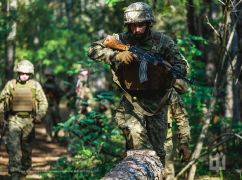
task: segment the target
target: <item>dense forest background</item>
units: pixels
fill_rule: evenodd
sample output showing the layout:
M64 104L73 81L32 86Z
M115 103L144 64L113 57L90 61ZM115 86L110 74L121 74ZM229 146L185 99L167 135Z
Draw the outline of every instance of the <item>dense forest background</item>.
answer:
M58 179L101 179L122 157L125 145L123 136L113 121L113 112L119 99L119 94L116 90L116 86L111 83L110 75L108 71L109 67L102 64L95 63L87 57L87 50L91 43L110 34L124 31L123 18L123 8L136 1L114 0L6 0L1 0L0 5L0 84L1 90L7 81L14 77L13 69L15 64L22 59L28 59L35 64L35 78L41 82L45 80L44 71L47 67L52 68L58 79L59 84L65 93L62 97L67 100L71 112L68 118L57 127L65 130L66 136L64 140L68 142L69 154L60 158L53 168L61 172L50 175ZM152 6L156 19L153 29L169 34L176 41L190 65L188 76L195 79L195 83L189 86L188 90L182 97L188 113L192 136L190 146L193 151L193 158L197 159L193 165L189 166L188 171L191 177L201 178L206 177L218 177L222 179L242 179L241 173L242 169L241 112L241 79L240 75L242 59L242 4L240 0L233 1L229 0L220 1L210 0L205 1L193 0L164 0L160 1L154 0L145 1ZM76 106L80 100L75 90L79 72L84 69L89 70L88 85L94 106L85 115L77 110ZM213 171L209 169L210 157L218 152L226 157L226 170ZM103 113L99 108L100 102L107 102L110 113ZM178 154L175 160L177 173L186 165L179 162ZM50 173L43 173L43 177L47 177ZM87 101L82 103L92 104ZM174 133L177 126L174 125Z

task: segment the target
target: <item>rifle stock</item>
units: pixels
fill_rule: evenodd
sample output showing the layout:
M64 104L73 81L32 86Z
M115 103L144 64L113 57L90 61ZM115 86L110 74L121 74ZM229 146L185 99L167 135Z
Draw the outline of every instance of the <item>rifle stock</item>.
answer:
M126 50L128 51L129 50L129 46L124 44L118 40L113 36L107 36L104 41L103 43L106 47L117 50L122 51L126 51Z
M113 36L108 35L105 39L103 43L106 47L117 50L122 51L127 51L125 50L129 51L130 50L130 46L124 44L118 40ZM169 70L172 68L172 65L168 62L164 60L163 59L162 64L164 64L168 71Z

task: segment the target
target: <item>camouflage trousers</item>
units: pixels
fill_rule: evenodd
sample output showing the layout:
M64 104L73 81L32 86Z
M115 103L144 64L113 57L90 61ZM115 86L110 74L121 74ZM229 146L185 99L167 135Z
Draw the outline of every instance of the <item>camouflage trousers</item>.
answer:
M173 180L175 176L175 170L173 160L173 156L174 152L173 149L172 132L172 128L170 127L167 132L167 136L164 146L166 152L165 163L166 180Z
M14 115L10 115L8 124L8 128L6 133L7 137L7 148L9 156L9 172L10 174L14 173L27 174L26 171L31 167L32 161L31 162L32 150L31 143L34 137L33 136L34 129L32 128L34 127L33 122L33 118L31 117L25 117L25 118Z
M164 166L165 160L165 154L164 145L167 129L167 107L162 108L161 112L158 113L152 116L146 116L137 111L127 99L123 97L118 108L117 107L115 119L119 127L123 132L126 139L126 146L127 150L132 149L138 150L145 149L150 149L155 150L157 154L160 158Z

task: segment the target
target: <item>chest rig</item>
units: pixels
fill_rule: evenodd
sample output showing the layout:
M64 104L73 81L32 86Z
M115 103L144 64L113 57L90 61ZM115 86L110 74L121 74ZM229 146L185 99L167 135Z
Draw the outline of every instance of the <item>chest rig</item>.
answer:
M13 113L20 112L34 112L35 110L35 93L36 95L35 81L31 80L29 80L24 84L22 84L18 82L15 80L14 79L12 84L13 86L11 90L11 96L10 109Z
M122 64L119 68L117 72L117 75L120 83L126 90L135 91L141 91L145 90L160 91L164 90L170 87L171 78L168 74L166 69L164 67L151 64L148 63L146 67L146 77L147 75L146 81L142 82L140 82L139 70L141 61L136 60L134 61L133 61L129 64ZM160 54L160 41L162 34L160 33L155 32L151 32L150 36L142 45L138 46L138 47L150 52ZM128 34L127 33L123 33L118 35L120 41L121 41L125 44L130 44L132 45L131 39L130 39Z

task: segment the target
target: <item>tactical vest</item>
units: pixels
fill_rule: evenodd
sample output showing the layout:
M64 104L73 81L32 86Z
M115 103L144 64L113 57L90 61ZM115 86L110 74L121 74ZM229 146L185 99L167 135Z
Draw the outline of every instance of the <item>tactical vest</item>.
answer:
M148 81L146 81L142 83L140 83L139 77L139 73L140 61L133 61L129 64L121 64L116 73L116 74L120 83L127 90L135 91L150 90L158 91L165 90L171 87L172 77L168 75L167 71L164 67L151 64L147 64L147 73ZM151 37L149 47L146 48L146 50L155 53L160 53L160 40L162 35L161 33L151 32ZM123 33L118 35L119 40L126 44L130 44L129 39L127 34Z
M11 90L11 95L10 110L15 113L16 112L34 112L36 108L35 103L35 93L36 95L35 81L33 80L28 80L25 85L18 82L15 80L14 79L12 84L13 86Z

